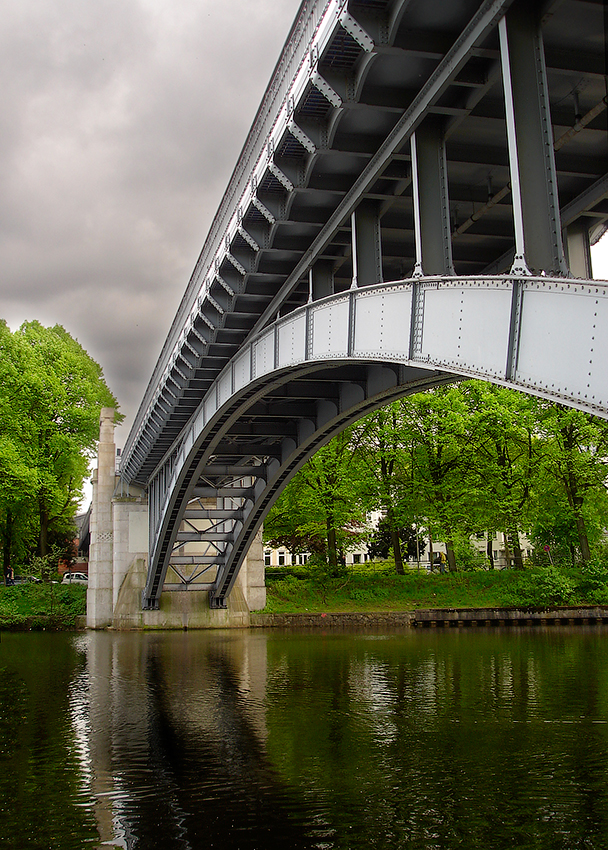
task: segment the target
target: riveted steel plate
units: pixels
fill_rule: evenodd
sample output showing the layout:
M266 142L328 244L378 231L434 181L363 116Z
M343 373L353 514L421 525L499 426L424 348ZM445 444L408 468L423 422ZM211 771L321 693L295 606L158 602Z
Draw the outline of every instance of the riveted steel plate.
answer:
M255 376L258 377L274 369L274 328L259 339L253 343Z
M424 318L422 348L423 356L428 356L431 361L469 369L488 375L504 375L506 366L512 294L508 287L458 288L424 289Z
M232 394L232 377L231 370L229 369L221 375L218 384L218 399L220 406L224 404L229 399Z
M401 359L407 359L409 355L409 342L411 318L411 307L412 291L410 286L405 289L401 287L368 294L363 290L356 294L355 313L354 352L358 356L393 355Z
M248 384L251 379L251 357L250 348L246 348L243 352L238 355L234 363L234 388L236 392Z
M318 359L331 354L342 356L346 356L348 349L349 303L348 298L340 301L330 303L313 309L312 314L313 332L312 359Z
M592 288L589 293L569 292L564 286L561 292L553 288L526 287L523 295L520 341L516 381L566 397L605 407L608 400L608 342L604 330L608 325L608 298Z
M204 402L204 412L205 422L209 422L209 421L215 413L217 409L217 403L216 396L215 392L208 394Z
M305 360L306 330L306 315L302 312L290 321L281 324L278 329L278 366L283 367Z

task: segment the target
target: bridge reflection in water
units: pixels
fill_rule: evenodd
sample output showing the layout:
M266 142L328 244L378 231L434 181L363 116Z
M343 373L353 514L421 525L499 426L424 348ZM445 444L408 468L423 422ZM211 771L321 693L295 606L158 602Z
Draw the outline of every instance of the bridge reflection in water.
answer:
M124 848L359 848L449 848L466 847L603 848L608 834L608 790L603 779L608 752L608 674L603 658L607 629L582 627L577 629L488 631L471 633L295 634L253 632L136 634L93 633L76 640L85 657L88 686L72 704L73 714L90 717L85 737L90 760L84 779L92 796L102 840Z

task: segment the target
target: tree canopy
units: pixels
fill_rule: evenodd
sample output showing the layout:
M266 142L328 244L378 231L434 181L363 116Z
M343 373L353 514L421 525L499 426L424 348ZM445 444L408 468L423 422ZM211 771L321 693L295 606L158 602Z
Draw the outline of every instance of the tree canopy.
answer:
M0 320L0 537L5 575L14 558L22 559L35 554L45 556L52 544L62 544L73 537L73 520L82 496L83 485L98 437L100 408L104 406L117 407L117 402L105 383L102 369L64 328L58 325L46 328L36 321L26 322L13 333L4 321Z
M433 540L444 541L451 571L474 561L469 541L473 534L487 537L487 566L494 567L491 541L497 531L503 532L511 563L520 570L525 565L519 536L525 534L541 552L546 546L575 562L587 563L603 539L608 520L607 468L608 458L608 422L586 413L482 381L468 381L411 395L369 415L329 444L305 466L273 508L267 524L267 539L271 544L281 518L281 543L294 551L320 551L330 555L338 537L348 546L346 531L354 526L363 527L365 514L379 510L384 518L374 546L392 550L397 573L403 572L403 558L408 556L404 529L423 529L432 549ZM336 502L341 511L332 510L332 533L323 533L321 507ZM293 528L298 527L297 549L293 549ZM310 521L319 513L314 535ZM323 480L323 492L316 486Z

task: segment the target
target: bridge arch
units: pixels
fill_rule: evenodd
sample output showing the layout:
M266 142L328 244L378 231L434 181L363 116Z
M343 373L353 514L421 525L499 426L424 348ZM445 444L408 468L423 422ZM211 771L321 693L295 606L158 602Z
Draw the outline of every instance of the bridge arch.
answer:
M210 586L212 605L223 605L254 530L289 476L325 439L375 405L450 377L479 377L608 416L606 285L591 280L590 243L608 228L607 112L602 3L572 0L444 0L434 5L398 0L303 0L299 11L162 350L122 455L120 479L149 491L150 561L143 605L156 607L169 562L178 567L192 557L178 545L205 541L209 553L190 566L216 571Z
M247 344L217 378L183 432L175 449L163 460L150 481L150 567L142 604L156 607L169 565L191 564L216 570L209 588L212 607L224 606L253 537L288 481L317 450L348 425L375 408L413 392L465 377L484 379L608 417L608 378L601 367L608 343L591 331L608 319L608 286L555 278L424 278L355 289L313 302L279 319ZM189 542L207 543L212 551L205 556L176 555L174 551ZM185 519L190 530L178 530ZM581 346L581 335L590 342Z

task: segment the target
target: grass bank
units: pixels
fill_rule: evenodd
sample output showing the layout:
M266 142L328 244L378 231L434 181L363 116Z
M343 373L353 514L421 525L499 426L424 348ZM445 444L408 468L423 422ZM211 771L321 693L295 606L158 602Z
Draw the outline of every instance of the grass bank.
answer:
M267 569L267 605L264 610L269 613L394 611L424 608L527 607L569 605L608 604L608 570L595 564L584 570L551 567L531 569L520 572L510 571L467 571L443 574L429 574L425 571L410 570L403 576L396 575L392 564L388 563L368 568L360 568L337 577L329 577L319 572L296 569L290 572Z
M74 628L78 617L84 614L86 609L86 587L48 584L26 584L9 587L0 586L0 629L13 630L60 630Z
M302 567L266 569L267 595L266 613L367 612L412 610L426 608L478 608L543 607L566 605L608 604L608 567L595 562L584 569L549 567L516 571L463 571L442 575L414 569L401 576L396 575L392 562L357 566L340 576L330 577L322 569ZM0 587L0 629L72 629L86 608L86 588L79 585L26 584L13 587Z

